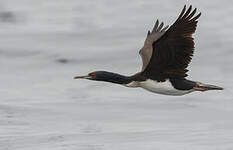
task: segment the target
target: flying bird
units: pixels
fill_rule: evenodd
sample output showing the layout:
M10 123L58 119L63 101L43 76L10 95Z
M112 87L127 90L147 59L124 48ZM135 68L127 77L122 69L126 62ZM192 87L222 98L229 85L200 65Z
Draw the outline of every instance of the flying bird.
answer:
M114 83L123 85L127 87L140 87L149 91L160 94L169 95L182 95L197 91L219 90L223 90L223 88L218 86L206 84L199 82L193 81L186 79L188 70L186 70L192 58L194 51L194 40L192 36L196 29L198 19L201 15L201 13L196 14L197 9L192 10L192 4L186 11L186 5L185 5L177 19L171 26L164 26L163 22L161 23L157 20L152 30L153 31L148 31L146 39L143 46L140 50L139 53L142 59L142 70L139 72L131 76L126 76L110 72L104 71L98 71L92 72L85 76L77 76L73 78L78 79L86 79L98 81L102 81Z

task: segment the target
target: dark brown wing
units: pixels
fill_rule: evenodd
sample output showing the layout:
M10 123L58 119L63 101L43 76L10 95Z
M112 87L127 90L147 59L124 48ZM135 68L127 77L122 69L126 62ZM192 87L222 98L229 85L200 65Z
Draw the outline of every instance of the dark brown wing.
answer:
M194 15L196 12L196 7L191 13L192 7L191 5L186 12L186 7L185 5L182 11L178 18L175 22L166 32L163 36L152 44L153 50L152 56L149 63L146 69L141 73L148 78L161 81L167 78L180 77L182 78L187 76L186 72L189 71L185 68L187 68L190 62L193 55L194 47L194 42L192 36L196 29L197 23L197 19L202 15L200 13L194 17Z
M165 33L169 26L167 26L163 28L164 23L162 21L161 25L158 20L157 20L152 31L153 32L148 31L146 39L144 43L144 45L139 52L140 55L142 59L143 64L142 68L142 72L143 72L149 63L152 56L153 48L153 43L162 37Z

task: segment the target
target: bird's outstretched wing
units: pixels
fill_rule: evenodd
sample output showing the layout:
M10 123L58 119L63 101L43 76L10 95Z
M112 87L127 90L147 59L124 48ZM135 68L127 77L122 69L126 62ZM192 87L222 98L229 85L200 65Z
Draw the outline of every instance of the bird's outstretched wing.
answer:
M143 64L142 69L143 72L147 66L148 65L152 55L153 49L152 45L153 43L154 42L158 40L164 33L165 35L166 29L170 26L167 26L163 28L164 24L163 21L160 25L159 20L157 20L153 28L152 32L148 31L146 39L144 43L144 45L140 51L139 52L140 55L142 59Z
M153 41L152 46L152 53L149 61L147 65L141 73L144 76L148 78L160 81L164 80L166 78L180 77L182 78L187 76L187 67L190 62L193 55L194 47L194 42L192 36L196 29L197 24L197 20L201 15L201 13L195 16L196 11L196 7L192 12L192 5L187 10L185 5L178 18L172 26L166 31L159 27L159 31L162 35L157 39ZM160 25L161 26L164 24Z

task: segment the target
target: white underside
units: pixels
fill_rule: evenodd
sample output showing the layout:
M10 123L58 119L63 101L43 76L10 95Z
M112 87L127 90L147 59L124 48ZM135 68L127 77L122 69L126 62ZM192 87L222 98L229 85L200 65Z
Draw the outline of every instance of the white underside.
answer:
M151 92L161 94L168 95L172 95L177 96L187 94L194 91L195 90L178 90L173 87L171 83L168 79L164 82L159 82L152 80L148 79L148 80L141 82L134 81L124 86L131 87L141 87Z

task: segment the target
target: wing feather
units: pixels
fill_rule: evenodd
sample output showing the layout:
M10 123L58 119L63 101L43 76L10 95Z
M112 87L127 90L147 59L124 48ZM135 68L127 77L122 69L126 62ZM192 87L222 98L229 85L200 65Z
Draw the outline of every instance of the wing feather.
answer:
M149 62L147 66L141 74L148 78L158 80L163 80L167 78L178 77L183 78L187 76L187 68L192 58L194 50L194 40L192 36L196 29L197 24L197 20L201 15L201 13L195 16L197 9L195 8L192 12L192 5L186 10L186 4L180 14L178 18L172 26L160 37L152 43L152 55ZM157 21L156 23L157 29L163 31L166 27L162 29L163 23L158 27Z
M164 24L163 21L160 25L159 20L156 20L156 22L153 28L152 32L148 31L146 40L145 41L143 48L139 51L139 53L142 59L143 64L142 69L143 72L144 70L147 66L148 65L150 60L152 56L153 47L152 46L153 42L157 41L161 36L165 33L169 26L167 26L163 28Z

